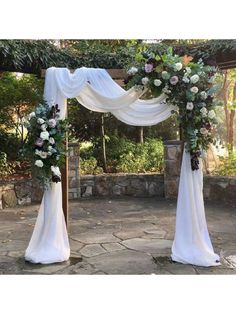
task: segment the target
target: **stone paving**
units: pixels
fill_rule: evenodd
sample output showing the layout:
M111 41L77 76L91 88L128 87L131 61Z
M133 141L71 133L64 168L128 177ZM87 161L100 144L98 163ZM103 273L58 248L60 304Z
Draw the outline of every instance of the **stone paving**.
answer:
M27 206L23 208L7 209L0 211L0 274L94 274L98 275L103 274L179 274L183 275L208 274L236 274L236 207L222 204L206 203L206 213L210 235L216 252L221 255L221 266L215 267L198 267L191 265L185 265L172 262L170 256L175 227L175 214L176 202L153 198L140 198L126 197L128 198L104 199L84 199L74 202L70 202L70 211L69 232L71 251L70 261L50 265L32 264L24 261L24 252L30 239L35 222L39 205Z

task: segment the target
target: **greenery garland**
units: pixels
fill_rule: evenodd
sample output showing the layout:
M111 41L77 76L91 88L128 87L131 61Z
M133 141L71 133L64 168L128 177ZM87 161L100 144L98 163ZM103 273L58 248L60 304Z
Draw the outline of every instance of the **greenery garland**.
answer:
M164 93L168 104L172 105L173 108L172 113L176 115L179 123L183 131L183 138L186 143L186 149L191 155L191 165L193 171L199 169L199 160L202 150L207 150L210 143L214 143L215 126L217 122L215 111L215 106L220 104L213 98L218 88L214 83L216 68L211 66L206 66L200 58L197 62L193 62L191 57L187 56L181 57L173 53L172 48L168 48L167 52L161 54L157 52L146 50L139 52L136 56L134 64L128 69L127 87L140 86L147 89L149 96L154 97Z

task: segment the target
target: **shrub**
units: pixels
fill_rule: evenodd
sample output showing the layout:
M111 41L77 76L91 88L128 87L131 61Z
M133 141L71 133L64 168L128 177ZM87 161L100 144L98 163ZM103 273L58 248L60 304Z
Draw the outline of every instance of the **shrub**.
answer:
M147 139L144 144L138 144L134 145L133 149L129 151L124 153L121 155L117 165L117 170L120 172L133 172L137 173L144 172L162 172L163 168L163 144L161 140L151 139Z
M159 139L148 139L142 144L136 143L132 141L128 140L124 138L119 138L115 136L112 136L107 143L106 147L107 155L107 166L108 172L123 172L127 173L156 172L163 172L163 142ZM89 145L88 144L81 145L80 166L81 170L81 174L89 174L102 173L102 168L98 166L101 161L99 158L98 149L97 145Z
M80 174L84 175L87 174L98 174L103 173L103 169L97 165L97 160L93 157L88 158L90 159L84 159L80 158Z
M222 163L219 167L219 168L214 171L214 174L218 175L227 176L236 176L236 151L235 151L231 153L230 153L228 157L226 158L220 157L220 159Z

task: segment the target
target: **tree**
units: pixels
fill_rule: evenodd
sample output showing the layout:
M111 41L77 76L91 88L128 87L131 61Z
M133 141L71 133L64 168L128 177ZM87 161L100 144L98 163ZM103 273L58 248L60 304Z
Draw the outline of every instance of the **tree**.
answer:
M42 101L43 87L43 80L38 80L35 76L31 75L26 75L20 76L15 73L9 73L5 72L1 74L0 83L0 131L1 151L5 151L10 156L16 156L17 147L15 146L17 142L17 145L22 146L24 139L24 130L22 124L22 119L38 102ZM14 150L12 148L14 144Z
M235 119L236 99L236 69L232 70L224 70L222 73L223 84L220 96L223 101L224 105L225 118L226 128L226 142L228 145L230 151L232 151L234 146L234 123Z

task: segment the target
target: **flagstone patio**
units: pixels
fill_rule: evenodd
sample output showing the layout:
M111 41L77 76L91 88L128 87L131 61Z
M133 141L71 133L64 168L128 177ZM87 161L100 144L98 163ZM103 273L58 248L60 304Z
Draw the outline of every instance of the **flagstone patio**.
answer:
M108 274L202 274L236 274L236 206L217 203L206 203L206 213L209 231L215 251L221 256L221 266L215 267L198 267L191 265L185 265L172 262L170 256L175 227L175 214L176 202L153 198L140 198L126 197L128 198L102 199L86 199L70 202L70 211L69 232L71 251L71 258L67 262L49 265L31 264L24 261L24 252L30 239L36 219L39 205L28 206L0 211L0 274Z

